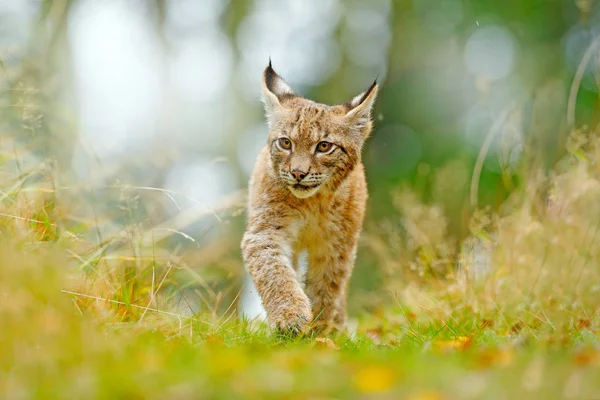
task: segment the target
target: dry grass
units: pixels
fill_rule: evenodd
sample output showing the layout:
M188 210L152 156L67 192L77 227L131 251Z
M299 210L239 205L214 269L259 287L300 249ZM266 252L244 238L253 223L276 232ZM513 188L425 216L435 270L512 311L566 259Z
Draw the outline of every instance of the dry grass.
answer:
M212 242L193 257L180 246L172 248L163 244L170 234L196 244L176 228L164 225L159 241L147 241L154 231L149 225L133 224L108 236L99 231L107 217L94 214L92 204L86 204L91 213L83 218L71 205L81 200L72 188L59 188L52 180L52 167L44 163L14 175L2 175L0 225L2 259L0 269L1 366L0 391L5 398L234 398L248 395L338 397L399 393L435 398L487 398L499 390L507 396L529 395L546 398L595 396L598 379L598 315L600 311L600 167L600 141L593 133L573 132L568 154L546 180L528 181L525 191L499 214L479 211L472 217L471 234L459 244L448 236L446 218L440 206L424 204L407 191L396 197L403 226L365 236L366 249L378 257L385 280L381 312L362 316L356 336L314 340L306 338L283 342L262 328L252 330L235 316L241 262L232 260L230 274L215 275L194 262L224 259L236 241L230 236ZM186 303L185 285L192 283L201 308ZM549 187L549 197L540 210L541 187ZM228 206L214 211L226 219ZM321 374L350 378L322 380Z

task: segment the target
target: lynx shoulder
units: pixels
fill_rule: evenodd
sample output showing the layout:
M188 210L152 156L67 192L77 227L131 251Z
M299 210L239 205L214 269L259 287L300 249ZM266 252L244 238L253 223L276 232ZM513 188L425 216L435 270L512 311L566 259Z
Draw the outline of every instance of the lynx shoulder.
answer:
M263 73L263 98L269 130L267 142L257 159L249 185L248 222L241 246L245 265L254 282L270 323L279 331L296 333L306 330L310 325L315 329L343 328L346 316L346 291L355 260L357 242L361 230L367 198L367 190L360 150L372 130L371 111L379 87L374 83L364 92L345 104L332 106L317 103L297 95L274 70L270 63ZM305 254L308 266L304 274L299 273L299 259L301 254Z

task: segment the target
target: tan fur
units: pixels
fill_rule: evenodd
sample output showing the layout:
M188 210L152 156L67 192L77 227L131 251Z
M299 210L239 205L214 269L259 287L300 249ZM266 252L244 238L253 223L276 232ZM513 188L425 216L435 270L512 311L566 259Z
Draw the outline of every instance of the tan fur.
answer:
M313 102L296 95L269 65L263 74L263 97L270 129L267 143L258 156L249 186L248 224L242 243L244 262L256 286L271 325L281 332L300 332L305 330L314 318L313 326L326 329L343 327L346 317L346 291L355 260L357 242L361 228L367 199L367 191L360 150L372 127L370 113L377 91L375 83L365 92L346 104L334 107ZM308 251L308 265L304 290L298 274L298 253ZM323 140L334 144L331 154L318 153L315 147ZM283 137L288 138L293 146L290 150L283 149L277 140ZM296 177L305 174L299 184Z

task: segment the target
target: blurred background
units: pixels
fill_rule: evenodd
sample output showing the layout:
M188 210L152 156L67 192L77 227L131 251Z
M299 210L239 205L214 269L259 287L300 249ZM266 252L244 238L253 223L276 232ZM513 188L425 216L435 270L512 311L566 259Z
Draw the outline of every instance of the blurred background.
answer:
M424 279L444 274L455 266L461 240L473 231L473 212L478 209L502 210L522 187L529 170L544 171L554 166L560 157L571 126L598 124L598 35L600 28L600 6L596 0L29 0L0 0L0 172L5 179L26 178L47 193L43 209L62 228L93 247L91 255L105 255L102 263L83 259L84 269L131 255L133 268L150 259L152 264L172 271L165 286L174 288L192 312L204 307L222 311L238 298L244 281L239 245L244 227L244 191L258 151L265 143L267 130L260 101L260 78L270 56L276 69L297 92L322 103L343 103L362 91L377 77L382 86L374 111L375 129L363 152L371 196L357 268L352 283L350 302L352 312L376 308L373 292L381 289L387 272L382 271L382 235L406 254L418 254L417 261L397 259L388 268L405 268ZM439 237L431 250L411 248L420 230L409 221L433 221L430 230Z

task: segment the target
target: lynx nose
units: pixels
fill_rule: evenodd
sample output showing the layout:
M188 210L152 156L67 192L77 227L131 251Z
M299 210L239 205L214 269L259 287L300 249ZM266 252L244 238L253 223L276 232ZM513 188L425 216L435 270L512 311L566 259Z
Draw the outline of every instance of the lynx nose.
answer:
M291 173L295 178L297 181L298 182L302 181L308 174L309 173L296 169L294 170L292 170Z

